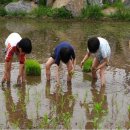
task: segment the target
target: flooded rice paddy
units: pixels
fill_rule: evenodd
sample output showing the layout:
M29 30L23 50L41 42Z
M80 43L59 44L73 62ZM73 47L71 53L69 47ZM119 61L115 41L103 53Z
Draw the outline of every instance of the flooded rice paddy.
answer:
M0 129L44 129L42 128L51 129L91 129L95 128L104 129L130 129L130 47L129 43L130 37L130 24L126 22L96 22L88 21L90 22L60 21L52 21L21 19L16 19L0 19L0 49L1 47L0 56L0 80L2 79L4 64L4 55L1 50L4 49L4 42L9 33L14 32L20 33L22 37L28 37L32 40L33 46L33 50L32 54L27 56L27 58L32 58L36 59L41 63L42 73L40 77L26 76L27 83L20 87L16 85L16 81L18 72L18 63L15 59L12 67L11 88L4 87L0 87ZM100 87L100 80L93 82L90 74L83 73L79 65L86 51L86 40L92 36L100 36L105 38L109 41L112 51L110 63L106 71L106 87ZM70 42L75 48L77 59L77 63L74 75L71 83L66 83L66 66L61 63L60 70L61 87L55 87L55 64L51 68L51 81L46 83L45 70L45 63L49 57L54 48L59 42L64 40Z

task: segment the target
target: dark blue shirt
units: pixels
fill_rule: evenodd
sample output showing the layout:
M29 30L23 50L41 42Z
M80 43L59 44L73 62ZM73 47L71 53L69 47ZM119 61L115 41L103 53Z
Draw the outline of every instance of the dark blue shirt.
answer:
M69 49L71 56L70 58L73 59L75 59L75 54L74 49L68 42L64 41L65 42L62 42L56 46L54 51L55 57L55 62L58 66L60 63L60 59L61 61L60 56L60 52L61 48L65 48L64 47Z

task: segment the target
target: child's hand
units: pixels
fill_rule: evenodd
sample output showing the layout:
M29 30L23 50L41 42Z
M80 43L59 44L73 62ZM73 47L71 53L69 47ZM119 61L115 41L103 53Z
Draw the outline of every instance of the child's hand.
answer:
M92 68L92 72L95 72L99 69L96 68Z
M81 69L85 61L83 59L80 64Z

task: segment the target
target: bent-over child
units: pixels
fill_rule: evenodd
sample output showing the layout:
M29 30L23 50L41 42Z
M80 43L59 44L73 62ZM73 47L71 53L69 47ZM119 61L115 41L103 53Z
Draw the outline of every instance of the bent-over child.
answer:
M6 49L5 52L6 53L5 58L5 63L4 74L2 80L2 84L6 82L7 82L7 85L10 84L11 72L11 66L13 58L13 55L16 54L19 60L19 72L17 80L18 85L19 84L25 81L25 71L24 73L25 66L24 68L25 58L26 54L27 54L31 53L32 49L32 44L29 38L23 38L17 33L11 33L7 38L5 42Z
M59 69L60 61L61 61L66 64L68 72L67 79L67 81L71 81L72 75L72 74L74 71L75 66L76 62L75 54L74 49L68 42L64 41L60 43L55 47L54 52L51 56L46 63L46 75L48 82L50 79L50 68L52 64L56 64L56 77L57 85L61 84L60 83L59 76Z
M101 37L93 37L89 39L88 40L87 45L88 49L86 50L88 50L86 54L81 62L81 67L82 67L86 59L87 60L91 54L95 54L95 56L93 60L92 69L92 77L95 79L97 79L97 73L96 75L97 70L101 70L99 72L101 81L101 85L104 86L105 84L105 73L106 67L109 61L111 53L111 50L109 44L107 40Z

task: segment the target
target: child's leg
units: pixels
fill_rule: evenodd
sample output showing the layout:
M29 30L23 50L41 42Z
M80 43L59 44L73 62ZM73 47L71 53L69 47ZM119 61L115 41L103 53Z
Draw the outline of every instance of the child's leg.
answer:
M71 60L68 60L70 61L66 64L67 66L68 73L67 77L67 81L71 81L72 76L71 72L74 68L73 69L73 64Z
M46 63L46 76L47 80L50 80L50 68L53 63L54 63L54 60L51 56Z
M99 62L97 58L95 57L93 61L92 68L92 77L95 79L97 79L97 75L95 69L99 64Z
M106 66L105 66L101 68L99 72L101 81L101 86L104 86L106 82L105 79L105 74Z

